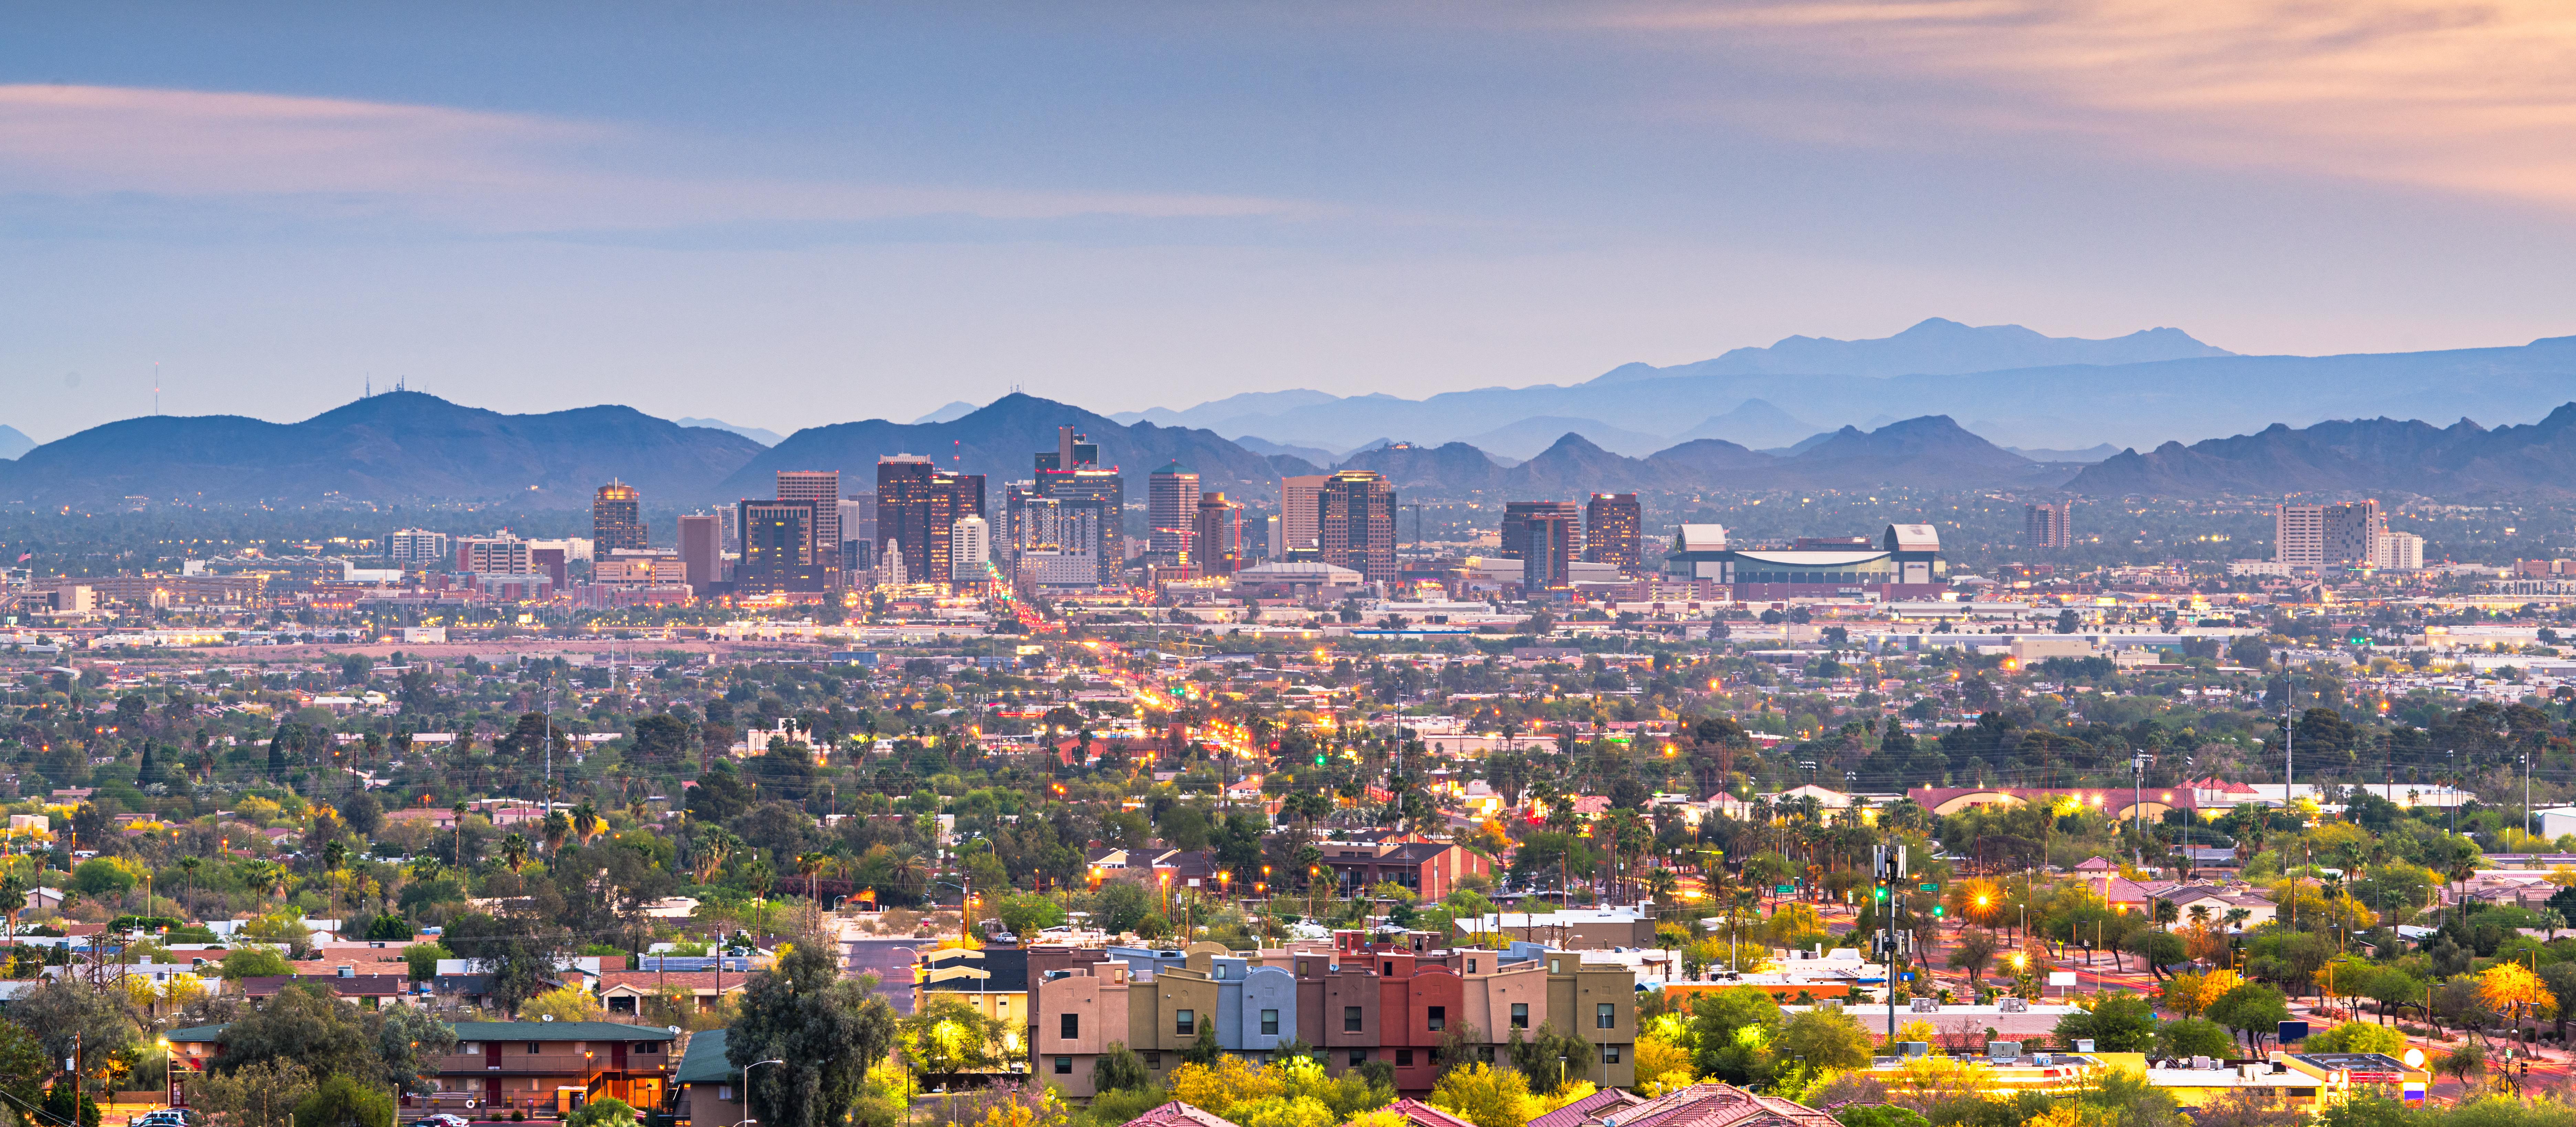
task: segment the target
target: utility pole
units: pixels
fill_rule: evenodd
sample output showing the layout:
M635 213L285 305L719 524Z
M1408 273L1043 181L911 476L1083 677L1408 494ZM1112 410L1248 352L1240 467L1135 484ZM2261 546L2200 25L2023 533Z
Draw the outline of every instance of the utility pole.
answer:
M2142 850L2145 833L2142 804L2143 769L2148 757L2142 749L2133 753L2133 818L2136 828L2136 839L2133 843L2133 864L2143 870Z

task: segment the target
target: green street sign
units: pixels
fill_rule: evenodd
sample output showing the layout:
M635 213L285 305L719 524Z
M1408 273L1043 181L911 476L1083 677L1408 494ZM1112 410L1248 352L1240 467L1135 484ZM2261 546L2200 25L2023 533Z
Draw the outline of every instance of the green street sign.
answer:
M1777 886L1776 891L1776 895L1791 895L1794 891L1793 886L1785 884Z
M1938 885L1935 883L1922 883L1918 887L1921 892L1938 892Z

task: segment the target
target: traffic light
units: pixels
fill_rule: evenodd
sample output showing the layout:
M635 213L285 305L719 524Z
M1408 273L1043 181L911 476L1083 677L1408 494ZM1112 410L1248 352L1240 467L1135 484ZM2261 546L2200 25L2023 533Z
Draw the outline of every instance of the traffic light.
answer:
M1318 766L1323 766L1326 761L1326 755L1319 753L1315 756L1314 763Z
M1945 906L1935 904L1932 909L1932 914L1936 919L1941 918L1945 915Z
M1875 895L1876 899L1883 901L1888 898L1888 891L1885 885L1880 885L1875 888Z

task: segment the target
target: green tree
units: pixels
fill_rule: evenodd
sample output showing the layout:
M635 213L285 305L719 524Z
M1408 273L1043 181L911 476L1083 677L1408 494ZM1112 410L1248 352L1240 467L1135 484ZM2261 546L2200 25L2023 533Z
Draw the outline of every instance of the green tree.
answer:
M2151 1003L2140 995L2104 993L2089 999L2079 999L2077 1012L2062 1017L2055 1031L2060 1046L2071 1050L2079 1039L2092 1039L2096 1052L2150 1052L2155 1046L2158 1023Z
M1477 1061L1441 1074L1427 1102L1453 1113L1478 1127L1522 1127L1540 1108L1530 1093L1527 1074L1515 1069L1494 1069Z
M2280 991L2262 983L2245 982L2227 991L2210 1005L2208 1018L2243 1035L2248 1048L2259 1051L2262 1036L2277 1029L2278 1023L2289 1019L2286 1000Z
M632 1127L639 1120L636 1110L624 1101L612 1097L589 1100L566 1120L566 1127Z
M76 1043L88 1064L128 1056L139 1048L139 1019L122 993L98 990L69 977L50 980L19 995L10 1005L8 1017L39 1038L47 1058L57 1062L73 1058Z
M2346 1022L2329 1029L2313 1033L2301 1045L2303 1052L2348 1053L2379 1053L2393 1056L2403 1052L2407 1044L2407 1037L2394 1027L2363 1022Z
M2183 1018L2164 1022L2157 1029L2156 1052L2162 1056L2176 1058L2203 1056L2217 1058L2227 1056L2235 1046L2233 1036L2220 1024L2201 1018Z
M0 1096L9 1100L12 1108L21 1108L42 1098L44 1081L54 1070L54 1063L48 1059L45 1048L36 1037L17 1024L0 1021Z
M1867 1031L1852 1017L1838 1010L1815 1009L1790 1016L1780 1027L1772 1042L1772 1051L1776 1059L1802 1059L1807 1070L1866 1068L1871 1062L1874 1043Z
M393 1097L384 1091L362 1085L347 1075L333 1075L324 1080L312 1094L296 1105L293 1114L293 1127L395 1127L395 1107Z
M1914 1110L1893 1104L1850 1104L1834 1112L1834 1118L1845 1127L1931 1127L1930 1121Z
M83 862L72 870L70 885L73 891L95 899L119 897L132 890L139 882L135 875L124 865L110 858L98 857Z
M1029 943L1037 932L1045 928L1061 925L1066 918L1064 909L1050 897L1035 892L996 898L993 902L993 912L1007 930L1020 938L1024 944Z
M416 981L425 981L435 978L438 960L456 958L447 947L435 942L408 945L401 950L407 966L409 977Z
M524 914L510 913L497 916L475 913L451 921L442 941L462 959L475 960L489 977L492 1000L506 1011L513 1011L524 1000L551 987L557 954L569 947L569 937L563 929Z
M801 935L773 968L756 974L739 1002L739 1015L727 1040L728 1064L736 1070L766 1059L785 1062L761 1070L745 1094L745 1115L769 1127L822 1127L839 1123L864 1090L868 1068L885 1059L895 1043L897 1020L890 1006L854 980L841 978L829 938Z
M265 947L244 947L226 953L219 965L221 978L232 981L255 977L284 976L294 974L292 964L278 951Z
M1140 1056L1128 1048L1123 1041L1112 1041L1095 1061L1094 1086L1096 1092L1142 1089L1152 1086L1152 1079Z

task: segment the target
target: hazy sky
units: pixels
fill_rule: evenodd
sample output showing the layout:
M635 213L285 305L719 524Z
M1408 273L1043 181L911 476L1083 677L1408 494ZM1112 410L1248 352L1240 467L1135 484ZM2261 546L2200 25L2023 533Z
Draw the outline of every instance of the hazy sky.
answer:
M1929 315L2094 337L2168 324L2235 351L2319 353L2508 344L2575 332L2576 9L2533 2L2038 0L1706 4L604 4L9 4L0 70L0 419L43 439L149 409L156 360L164 411L300 418L397 379L469 404L528 411L608 402L776 428L919 412L1021 388L1108 412L1292 387L1401 394L1585 379L1622 362L1682 363L1794 333L1879 337Z

